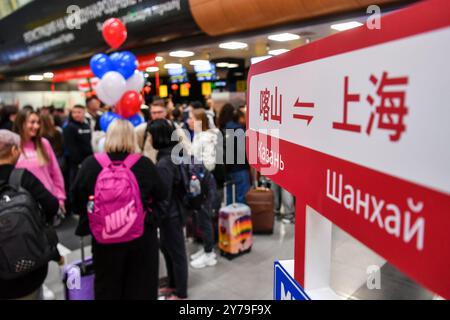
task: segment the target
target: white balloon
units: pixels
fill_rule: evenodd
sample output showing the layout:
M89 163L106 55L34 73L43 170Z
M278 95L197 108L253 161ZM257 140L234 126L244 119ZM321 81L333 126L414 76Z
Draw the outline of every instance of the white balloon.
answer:
M126 91L126 82L123 76L119 73L114 71L110 71L105 74L97 85L96 90L97 95L101 101L108 105L114 105L120 100L122 96Z
M126 89L128 91L133 91L140 92L143 87L144 87L145 81L143 72L141 72L137 70L135 70L135 73L125 82L127 82Z
M108 105L110 104L106 101L109 100L107 95L105 93L101 85L101 81L100 81L95 85L94 89L98 98L104 103Z

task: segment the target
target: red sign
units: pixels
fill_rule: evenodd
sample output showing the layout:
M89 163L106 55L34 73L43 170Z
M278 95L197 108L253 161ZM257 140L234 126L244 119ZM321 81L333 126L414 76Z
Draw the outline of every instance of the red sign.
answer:
M53 82L62 82L75 79L89 78L93 78L94 76L89 66L85 66L81 67L77 67L58 70L53 71L54 75ZM156 57L155 53L146 55L138 56L137 59L139 63L138 69L142 71L149 67L153 66L157 66Z
M157 66L157 63L155 59L156 58L156 54L149 54L147 55L138 56L137 58L139 63L138 69L142 71L149 67L153 67Z
M62 82L75 79L90 78L94 77L93 73L92 72L89 67L74 67L76 68L71 68L53 71L54 76L53 77L53 82Z
M450 298L450 150L449 146L450 92L447 87L450 81L450 2L446 0L434 0L420 3L382 17L380 30L371 30L363 26L322 39L251 66L248 80L247 153L253 166L295 195L297 200L295 258L295 278L303 286L305 277L305 208L309 206L427 288L446 298Z

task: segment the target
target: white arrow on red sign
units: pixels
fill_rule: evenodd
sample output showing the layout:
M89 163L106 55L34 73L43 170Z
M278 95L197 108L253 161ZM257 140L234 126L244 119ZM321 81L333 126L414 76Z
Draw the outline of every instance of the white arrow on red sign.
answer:
M295 103L294 102L294 107L305 108L314 108L315 106L316 105L312 102L300 102L300 100L298 97ZM305 120L307 121L307 125L309 125L313 118L314 117L310 115L294 114L292 118Z

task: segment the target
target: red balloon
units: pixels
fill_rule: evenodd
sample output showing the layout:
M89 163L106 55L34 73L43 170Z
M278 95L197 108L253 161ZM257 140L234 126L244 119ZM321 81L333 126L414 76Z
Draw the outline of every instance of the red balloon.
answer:
M123 23L119 19L115 18L110 18L104 22L102 29L102 34L104 39L108 44L111 48L116 49L120 47L125 41L127 37L127 32L126 28Z
M133 116L139 112L142 104L143 104L142 96L137 92L135 91L128 91L124 93L119 101L116 106L116 112L121 116L124 118L129 118Z

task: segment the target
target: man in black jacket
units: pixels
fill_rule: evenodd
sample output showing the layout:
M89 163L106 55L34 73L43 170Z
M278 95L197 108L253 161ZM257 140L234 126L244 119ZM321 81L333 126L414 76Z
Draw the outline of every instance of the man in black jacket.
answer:
M0 279L0 299L18 299L22 298L29 299L40 299L40 289L48 273L48 264L40 268L21 278L13 280L4 280ZM0 130L0 185L7 183L17 161L20 155L20 139L18 135L6 130ZM45 213L45 218L47 222L51 222L53 218L57 213L59 206L58 201L42 184L34 175L25 170L21 182L21 186L28 191L31 195L42 208L41 212ZM60 263L63 263L63 259L60 257Z
M81 105L75 105L72 109L69 117L69 121L67 125L63 130L64 138L64 142L68 165L69 174L68 176L69 180L68 187L68 191L72 187L81 164L87 157L93 154L91 142L92 132L90 127L85 118L85 108ZM72 202L73 194L69 193L70 202Z

